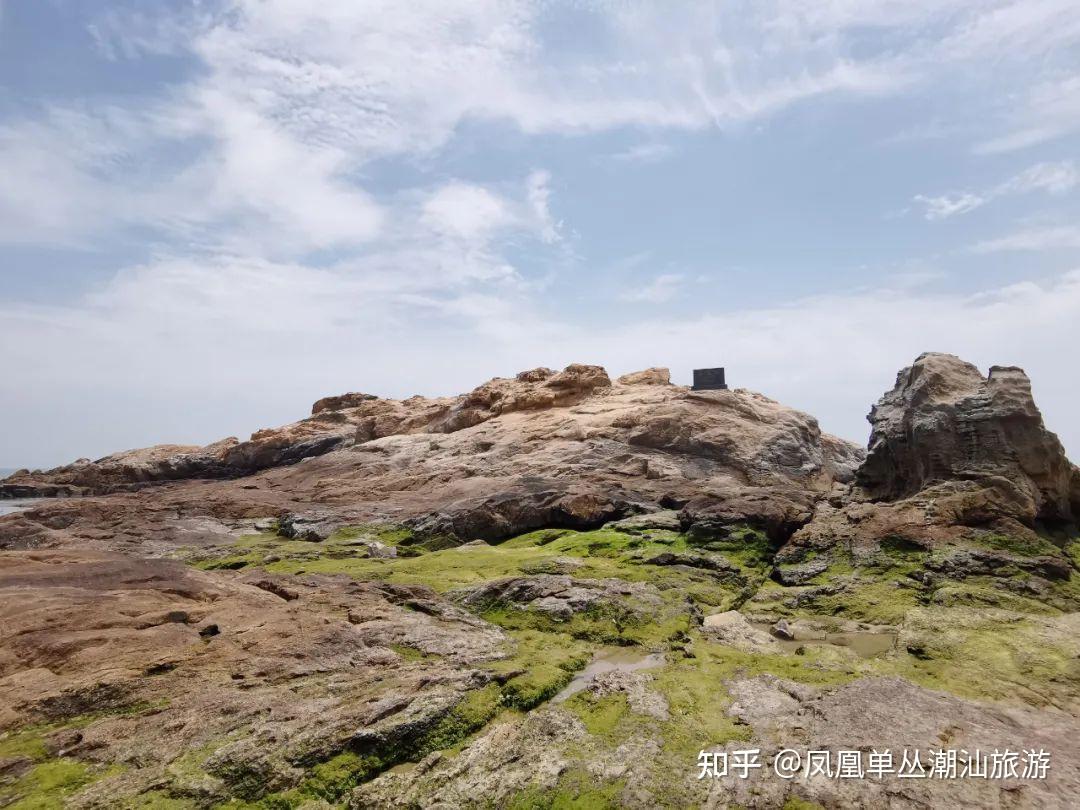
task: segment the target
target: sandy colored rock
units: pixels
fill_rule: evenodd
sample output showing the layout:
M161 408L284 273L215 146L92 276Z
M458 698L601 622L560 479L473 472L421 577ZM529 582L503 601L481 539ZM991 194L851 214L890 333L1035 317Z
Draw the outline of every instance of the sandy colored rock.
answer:
M622 385L671 385L670 372L667 368L654 367L640 371L625 374L617 378L617 382Z
M784 533L808 519L815 502L852 475L860 453L854 446L821 433L814 419L758 394L742 391L697 392L671 385L613 385L599 366L572 365L558 374L536 369L517 378L493 380L458 398L390 400L342 397L306 420L216 449L218 480L174 481L96 501L47 503L0 523L0 548L52 547L72 541L85 548L108 534L107 549L138 547L162 554L177 543L212 543L228 536L241 521L294 516L319 524L313 531L323 537L337 526L384 521L409 524L419 533L463 542L478 539L493 541L545 526L591 528L648 509L694 504L680 519L720 525L750 521ZM108 466L89 464L20 478L19 488L64 487L91 492L132 488ZM205 522L197 532L189 524L194 517L222 524L216 533Z
M753 627L738 610L731 610L704 616L702 631L720 643L748 652L774 652L779 650L779 645L768 633Z

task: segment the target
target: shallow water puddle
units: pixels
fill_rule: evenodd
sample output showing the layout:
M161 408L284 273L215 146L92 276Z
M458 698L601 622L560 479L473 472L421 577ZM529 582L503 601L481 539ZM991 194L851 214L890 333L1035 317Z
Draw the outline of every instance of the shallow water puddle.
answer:
M40 502L47 499L41 498L29 498L23 499L0 500L0 516L6 515L31 508Z
M807 637L798 636L795 640L778 638L771 631L773 625L768 622L751 622L752 626L767 633L786 650L794 651L808 645L828 645L849 647L861 657L868 658L883 655L895 646L897 633L893 631L878 632L864 631L855 631L831 633L822 631L813 636Z
M647 653L641 649L626 647L616 647L602 650L596 653L590 663L575 675L565 688L552 699L555 703L561 702L585 688L593 677L599 674L612 671L630 672L643 669L658 667L665 663L665 655L658 653Z

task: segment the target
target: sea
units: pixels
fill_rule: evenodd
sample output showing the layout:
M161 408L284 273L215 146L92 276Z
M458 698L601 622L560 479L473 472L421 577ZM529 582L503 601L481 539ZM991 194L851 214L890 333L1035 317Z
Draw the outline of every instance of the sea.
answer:
M31 507L38 499L0 499L0 516L23 510ZM1 481L19 468L0 468L0 481Z

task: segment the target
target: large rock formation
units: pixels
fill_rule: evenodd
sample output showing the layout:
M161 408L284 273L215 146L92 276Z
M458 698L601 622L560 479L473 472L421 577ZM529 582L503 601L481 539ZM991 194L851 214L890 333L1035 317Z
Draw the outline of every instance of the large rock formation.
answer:
M926 549L961 543L978 536L1011 537L1033 549L1054 550L1039 538L1038 531L1070 530L1080 514L1080 471L1069 462L1057 437L1047 430L1033 399L1028 378L1019 368L994 366L985 378L976 367L950 354L926 353L899 373L894 388L884 395L868 416L872 429L867 457L856 473L856 486L845 497L821 503L812 521L798 531L780 557L791 560L800 558L808 548L846 548L859 554L875 551L883 541L909 544ZM1052 565L1070 567L1063 558L1051 556Z
M74 495L137 489L136 495L105 501L113 548L119 535L135 542L193 542L191 521L202 516L231 521L299 515L326 527L385 520L407 523L422 535L460 542L476 539L496 540L542 526L594 527L618 517L664 507L682 508L686 525L704 521L717 528L747 522L768 530L779 542L811 517L816 502L852 476L863 455L856 446L821 432L814 418L746 390L697 392L666 383L663 369L626 377L614 385L599 366L571 365L561 372L535 368L510 379L496 378L457 398L389 400L351 394L316 402L314 416L281 429L259 431L246 443L227 442L176 454L156 448L38 474L19 474L2 485L9 494L25 495L66 486ZM81 545L100 537L101 512L60 502L42 505L0 528L0 545L56 545L76 536ZM185 469L201 480L163 486L160 481L177 479ZM184 468L177 459L217 459Z
M59 494L0 520L0 805L95 808L251 806L319 808L529 806L784 808L811 802L830 807L1072 808L1079 784L1080 670L1077 505L1079 475L1043 424L1022 371L994 368L989 377L947 355L923 355L873 410L870 452L820 432L815 419L748 390L690 392L657 368L612 379L598 366L533 369L455 397L390 400L356 392L319 400L298 423L201 448L162 446L38 473L20 472L0 485L3 495ZM939 749L1053 749L1047 778L780 779L769 768L774 752L792 746L800 750ZM760 747L765 767L748 779L697 779L697 751Z
M1047 430L1032 398L1030 380L1020 368L993 366L986 377L973 365L951 355L930 353L921 355L912 366L899 372L895 387L881 398L868 417L872 427L867 459L858 471L857 482L876 500L898 501L933 487L977 487L993 491L986 496L1008 515L1030 525L1037 521L1071 523L1080 515L1080 491L1076 487L1076 469L1070 464L1057 437Z

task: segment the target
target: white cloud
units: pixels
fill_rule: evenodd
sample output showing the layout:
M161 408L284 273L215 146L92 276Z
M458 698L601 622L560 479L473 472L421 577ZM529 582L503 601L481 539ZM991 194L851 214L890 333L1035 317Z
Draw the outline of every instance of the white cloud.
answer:
M559 240L561 223L553 219L550 209L551 190L550 186L551 176L547 170L533 170L526 181L527 197L533 223L538 230L543 240L548 243L553 243Z
M976 253L988 253L1010 251L1040 251L1058 249L1080 248L1080 226L1055 226L1022 230L1005 236L976 243L970 250Z
M618 162L633 163L649 163L658 162L671 155L673 151L669 144L657 142L647 142L632 146L622 151L611 154L610 159Z
M1075 132L1080 131L1080 73L1046 80L1024 89L1020 101L1009 97L1009 107L1004 117L1007 130L1004 134L983 140L974 148L978 154L997 154L1025 149ZM1076 31L1074 21L1067 30ZM1075 7L1072 11L1075 20Z
M423 206L423 217L436 230L454 236L470 239L484 236L505 226L512 217L504 202L485 188L461 182L453 182L439 189L426 200Z
M1031 373L1040 406L1075 456L1080 455L1080 430L1075 421L1075 377L1061 373L1060 357L1046 347L1076 345L1080 338L1080 272L964 295L892 287L814 297L776 306L681 319L661 315L576 324L543 313L536 301L510 287L497 296L462 286L452 295L382 285L352 268L320 269L239 261L204 266L169 260L127 271L98 293L72 306L0 305L0 331L20 338L3 342L0 393L9 419L49 420L50 430L8 437L6 451L15 464L60 462L73 452L90 455L153 441L203 441L299 417L317 397L342 390L364 390L384 395L445 394L466 390L482 380L540 364L602 363L614 374L652 365L670 365L677 381L686 382L693 367L726 365L733 384L760 391L818 416L826 429L861 441L867 434L864 417L871 403L891 385L896 371L924 350L950 351L982 365L1019 364ZM916 312L920 329L910 328Z
M960 192L933 197L917 194L912 200L923 205L925 218L931 222L970 212L998 198L1040 191L1055 195L1059 195L1069 192L1080 184L1080 175L1073 161L1043 162L1034 165L983 193Z
M174 15L106 13L93 31L102 53L116 60L166 53L195 63L189 76L151 101L93 98L93 106L51 106L0 125L0 243L90 245L128 227L161 245L158 258L126 270L91 297L66 308L0 304L2 400L12 423L60 426L49 440L74 448L96 435L102 444L85 454L156 440L216 437L219 432L294 418L308 401L338 388L397 393L459 391L483 378L543 362L600 361L617 370L658 363L680 368L730 361L735 377L813 411L847 434L898 366L926 348L949 348L980 360L1047 364L1045 346L1076 344L1076 277L970 300L911 286L805 300L783 307L680 321L650 317L625 326L566 324L529 299L529 282L507 257L524 241L547 256L569 250L547 170L496 180L425 171L469 124L493 121L527 135L620 132L633 146L619 160L658 159L669 130L746 129L814 98L857 99L945 89L956 109L933 109L936 131L977 138L986 152L1016 148L1080 130L1080 80L1070 62L1080 38L1074 0L834 0L818 3L549 4L524 0L235 0L191 5ZM1064 193L1077 185L1073 164L1041 164L993 189L918 197L930 219L954 216L1005 193ZM1061 225L984 242L976 250L1025 250L1080 244L1076 229ZM678 296L685 279L670 272L619 296L626 301L659 304ZM407 162L423 176L391 189L371 179L394 157ZM582 14L589 37L560 36ZM45 429L18 446L29 454ZM115 414L105 435L98 414ZM909 329L914 312L928 328Z
M620 300L631 302L652 303L662 303L671 300L680 290L684 283L684 276L680 274L670 274L661 274L644 286L622 292L619 296Z
M1004 183L995 190L993 196L1040 191L1058 195L1072 191L1080 182L1080 173L1073 161L1063 161L1059 162L1044 162L1035 164Z
M933 197L922 195L916 195L912 200L925 206L925 218L930 221L942 220L956 215L969 212L983 205L987 199L974 194L964 192Z
M54 243L112 227L149 226L171 237L279 258L364 245L387 227L383 207L362 184L363 168L379 157L432 154L448 143L463 122L482 118L509 122L525 133L581 133L631 127L639 130L729 128L774 114L807 99L829 95L860 97L899 93L979 72L973 65L999 64L1029 97L1026 129L1063 131L1080 124L1075 76L1047 78L1061 54L1080 42L1080 25L1068 0L905 2L882 0L806 5L770 2L749 6L719 2L684 5L610 4L559 7L527 0L427 0L418 3L342 0L225 0L174 11L105 11L92 30L101 51L114 59L164 53L191 57L199 63L189 79L143 110L80 111L85 123L73 128L52 117L9 124L0 151L3 165L16 167L0 192L0 210L10 214L0 240ZM573 25L580 14L600 33L584 48L553 41L560 25ZM123 157L123 165L86 161L82 131L108 135L91 139ZM666 147L651 139L619 156L625 160L657 160ZM925 197L933 211L964 210L971 200ZM132 165L151 168L128 178Z

